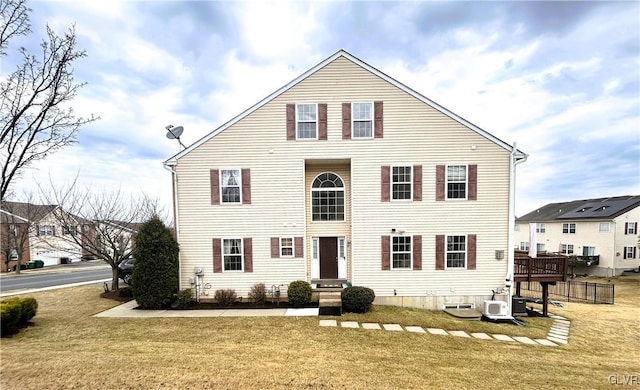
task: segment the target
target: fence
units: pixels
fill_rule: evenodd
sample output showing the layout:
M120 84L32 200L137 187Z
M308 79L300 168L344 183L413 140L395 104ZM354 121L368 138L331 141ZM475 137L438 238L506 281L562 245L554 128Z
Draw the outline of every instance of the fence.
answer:
M556 282L556 285L549 285L549 299L562 301L601 304L614 304L614 295L615 289L613 284L604 284L588 282L570 281L564 282ZM541 284L536 282L521 282L521 295L525 296L534 297L534 295L541 296L542 290Z

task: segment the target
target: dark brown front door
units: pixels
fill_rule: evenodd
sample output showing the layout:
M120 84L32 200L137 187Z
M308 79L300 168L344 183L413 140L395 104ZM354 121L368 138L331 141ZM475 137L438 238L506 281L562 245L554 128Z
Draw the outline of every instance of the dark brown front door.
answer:
M320 237L319 240L320 262L320 279L337 279L338 275L337 248L337 237Z

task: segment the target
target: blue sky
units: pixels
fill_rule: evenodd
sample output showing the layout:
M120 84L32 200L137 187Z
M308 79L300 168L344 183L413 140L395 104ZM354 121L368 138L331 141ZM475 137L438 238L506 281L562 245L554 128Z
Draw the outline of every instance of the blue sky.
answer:
M79 47L88 54L75 65L75 80L87 83L75 101L75 109L80 115L96 114L102 119L84 127L78 137L79 143L54 154L25 172L14 188L18 193L36 188L37 181L69 182L78 172L81 182L97 190L119 188L128 193L146 192L170 209L171 189L170 176L161 163L178 151L178 144L165 138L167 124L186 128L181 140L188 146L341 48L503 140L514 143L531 157L518 168L516 215L522 215L549 202L640 193L640 2L621 2L228 2L112 1L30 2L33 34L14 42L0 66L2 78L13 69L17 45L35 47L43 36L46 23L60 33L75 23Z

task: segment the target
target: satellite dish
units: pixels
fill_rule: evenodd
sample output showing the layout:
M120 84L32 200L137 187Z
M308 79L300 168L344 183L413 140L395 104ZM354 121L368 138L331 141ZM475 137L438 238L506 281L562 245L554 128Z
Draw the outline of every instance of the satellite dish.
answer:
M166 137L169 139L179 139L179 138L182 134L184 130L183 126L178 126L176 127L167 127L168 133L167 131Z

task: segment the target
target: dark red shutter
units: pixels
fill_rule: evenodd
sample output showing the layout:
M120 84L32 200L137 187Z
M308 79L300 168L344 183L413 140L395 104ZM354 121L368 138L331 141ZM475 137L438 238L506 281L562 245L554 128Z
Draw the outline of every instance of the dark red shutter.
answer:
M304 252L303 237L295 237L294 240L294 257L299 258L305 257L304 256Z
M420 235L415 235L412 237L413 241L413 270L422 270L422 236Z
M296 140L295 117L295 104L286 104L286 134L287 140Z
M436 201L445 201L445 165L436 165Z
M436 235L436 254L435 269L438 270L444 270L445 239L445 235Z
M216 273L221 273L222 271L222 266L221 239L214 238L213 241L213 272Z
M322 104L318 104L318 140L327 140L327 104L326 103Z
M342 139L351 139L351 103L342 103Z
M635 259L637 256L636 257L637 247L633 247L633 258Z
M623 247L623 259L627 259L627 247Z
M211 204L214 205L219 205L220 203L219 177L219 170L215 169L211 169L213 170L210 170L210 176L211 198Z
M242 169L241 171L242 191L242 203L245 204L251 204L251 188L250 169L246 168L248 169Z
M36 236L39 236L40 234L40 225L36 225Z
M277 237L272 237L271 240L271 258L279 258L280 256L280 249L279 247L280 243L280 239Z
M383 138L383 101L374 102L374 138Z
M467 269L472 270L476 269L476 236L475 234L471 234L467 236L467 252L468 258L467 265Z
M628 227L629 223L627 222L625 222L624 229L624 234L627 235L628 233Z
M244 272L253 272L252 251L252 238L245 238L243 239L244 251Z
M469 165L468 168L468 200L477 200L477 165Z
M390 166L381 166L381 202L390 202Z
M381 236L381 269L384 270L390 270L390 236Z
M413 165L413 201L422 201L422 165Z
M638 234L638 227L637 229L638 224L636 221L634 224L634 234Z

